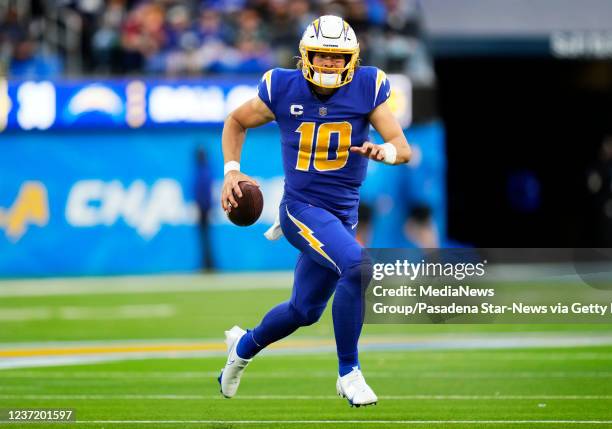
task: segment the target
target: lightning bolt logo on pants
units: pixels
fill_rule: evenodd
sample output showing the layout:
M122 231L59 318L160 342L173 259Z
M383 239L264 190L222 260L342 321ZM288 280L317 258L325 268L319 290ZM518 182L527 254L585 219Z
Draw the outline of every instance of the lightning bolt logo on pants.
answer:
M310 228L290 214L287 207L286 210L287 214L292 222L297 226L299 230L299 234L304 238L313 249L327 260L332 263L338 272L341 272L336 264L327 253L323 250L324 244L319 241L314 235L314 232Z

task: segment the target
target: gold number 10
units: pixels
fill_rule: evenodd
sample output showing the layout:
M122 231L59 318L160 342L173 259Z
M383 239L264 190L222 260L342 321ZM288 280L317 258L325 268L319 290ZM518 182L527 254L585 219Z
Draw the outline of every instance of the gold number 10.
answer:
M348 122L331 122L321 124L318 129L315 147L314 168L319 171L329 171L341 169L345 166L348 160L349 150L351 142L352 125ZM308 171L313 151L313 145L315 134L316 123L312 122L304 122L295 130L300 134L299 151L296 166L296 170ZM335 159L329 159L329 151L332 133L338 133L338 146Z

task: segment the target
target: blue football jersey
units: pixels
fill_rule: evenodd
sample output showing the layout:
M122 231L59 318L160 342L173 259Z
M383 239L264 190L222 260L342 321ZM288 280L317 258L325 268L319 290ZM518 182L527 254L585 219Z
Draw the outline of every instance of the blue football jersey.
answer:
M390 92L389 83L384 72L374 67L359 66L356 70L352 81L336 90L334 94L322 101L314 94L300 70L274 69L265 73L258 87L258 95L274 114L280 130L283 164L285 175L285 197L296 199L329 210L336 215L343 216L356 209L359 201L359 188L365 177L368 159L349 151L350 146L360 146L368 140L369 126L368 114L375 108L388 99Z

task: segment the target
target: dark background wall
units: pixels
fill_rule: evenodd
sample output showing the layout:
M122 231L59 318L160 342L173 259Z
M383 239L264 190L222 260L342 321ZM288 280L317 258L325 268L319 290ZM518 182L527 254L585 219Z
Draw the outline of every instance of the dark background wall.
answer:
M453 238L480 246L532 247L581 246L595 246L597 239L597 232L590 212L591 208L586 185L586 171L596 158L604 136L612 131L612 62L566 61L538 58L447 58L436 60L435 66L438 79L438 105L447 130L449 217L449 234Z

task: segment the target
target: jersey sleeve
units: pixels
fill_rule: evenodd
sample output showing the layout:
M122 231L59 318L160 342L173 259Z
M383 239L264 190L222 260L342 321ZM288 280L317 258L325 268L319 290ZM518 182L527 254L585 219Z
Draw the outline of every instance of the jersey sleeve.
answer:
M379 69L376 69L375 88L372 110L379 106L379 105L383 103L390 97L391 91L390 84L385 72Z
M273 97L273 88L272 90L273 74L274 70L273 69L266 71L263 76L258 85L258 94L259 98L263 101L272 112L274 112L274 105L276 101L276 97Z

